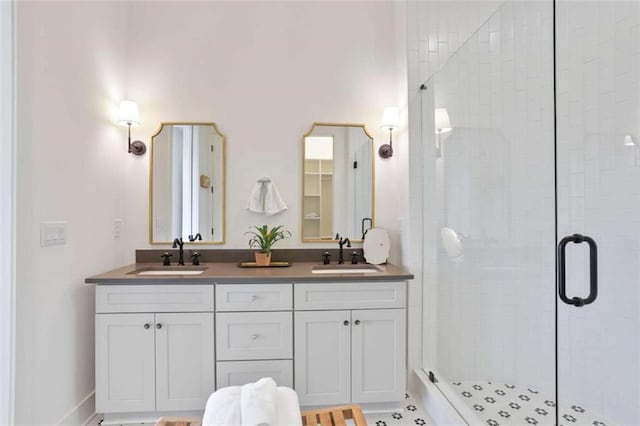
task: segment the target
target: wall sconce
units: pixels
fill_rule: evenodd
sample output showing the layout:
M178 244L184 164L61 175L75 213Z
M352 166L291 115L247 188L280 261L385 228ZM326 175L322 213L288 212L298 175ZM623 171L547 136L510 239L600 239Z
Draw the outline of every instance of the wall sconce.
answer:
M446 108L435 108L435 133L437 134L436 147L436 157L440 158L442 154L441 147L441 134L443 133L450 132L452 129L448 112Z
M629 146L633 147L637 146L636 142L633 139L631 135L625 135L624 138L624 146Z
M118 120L121 125L128 127L128 152L138 156L143 155L146 151L146 145L141 141L137 140L132 142L130 133L131 127L140 127L139 112L137 103L127 100L122 100L119 105Z
M395 107L386 107L383 112L380 128L384 129L388 129L390 137L389 144L384 144L380 147L378 152L381 158L389 158L393 155L392 140L392 132L399 128L400 121L399 112L399 108Z

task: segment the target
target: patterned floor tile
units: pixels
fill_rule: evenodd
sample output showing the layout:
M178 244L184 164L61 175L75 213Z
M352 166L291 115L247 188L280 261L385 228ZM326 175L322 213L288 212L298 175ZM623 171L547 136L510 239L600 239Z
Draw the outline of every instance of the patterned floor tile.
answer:
M470 407L484 423L490 426L553 425L555 421L555 401L549 396L543 394L535 389L526 386L489 382L463 382L452 382L452 387L461 397L462 401ZM601 426L614 425L600 416L576 404L570 404L561 403L560 408L560 426L576 426L580 425Z
M419 400L413 395L409 394L405 394L405 399L402 411L386 414L365 414L368 426L431 426L436 425L425 412Z

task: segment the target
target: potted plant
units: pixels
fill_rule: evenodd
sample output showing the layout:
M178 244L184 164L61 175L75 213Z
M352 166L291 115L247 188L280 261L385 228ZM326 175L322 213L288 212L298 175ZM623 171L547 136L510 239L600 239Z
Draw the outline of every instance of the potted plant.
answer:
M245 234L251 235L249 242L249 247L252 248L256 247L260 249L255 254L255 261L258 266L269 266L271 262L271 251L273 244L292 235L289 231L285 230L283 226L277 226L270 229L267 224L262 226L252 226Z

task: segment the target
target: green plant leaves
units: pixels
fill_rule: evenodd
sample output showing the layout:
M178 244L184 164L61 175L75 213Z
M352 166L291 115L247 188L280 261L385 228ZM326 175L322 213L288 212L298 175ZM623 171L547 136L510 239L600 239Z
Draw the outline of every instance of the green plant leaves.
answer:
M275 243L292 235L289 231L285 230L282 225L274 227L270 230L266 224L261 226L251 226L249 231L245 232L245 236L247 234L251 235L249 242L249 248L259 247L261 252L269 253L272 247Z

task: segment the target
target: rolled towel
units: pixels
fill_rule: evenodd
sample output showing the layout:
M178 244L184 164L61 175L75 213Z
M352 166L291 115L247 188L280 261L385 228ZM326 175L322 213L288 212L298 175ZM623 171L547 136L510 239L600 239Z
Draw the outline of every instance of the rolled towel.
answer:
M241 386L233 386L223 388L217 391L210 396L207 402L202 422L203 426L237 426L242 424L240 404Z
M296 393L293 389L285 387L278 387L277 390L277 426L302 426L302 419L299 405L299 401Z
M276 426L277 412L277 389L275 381L271 378L263 378L256 382L245 385L241 389L240 407L242 422L242 426Z

